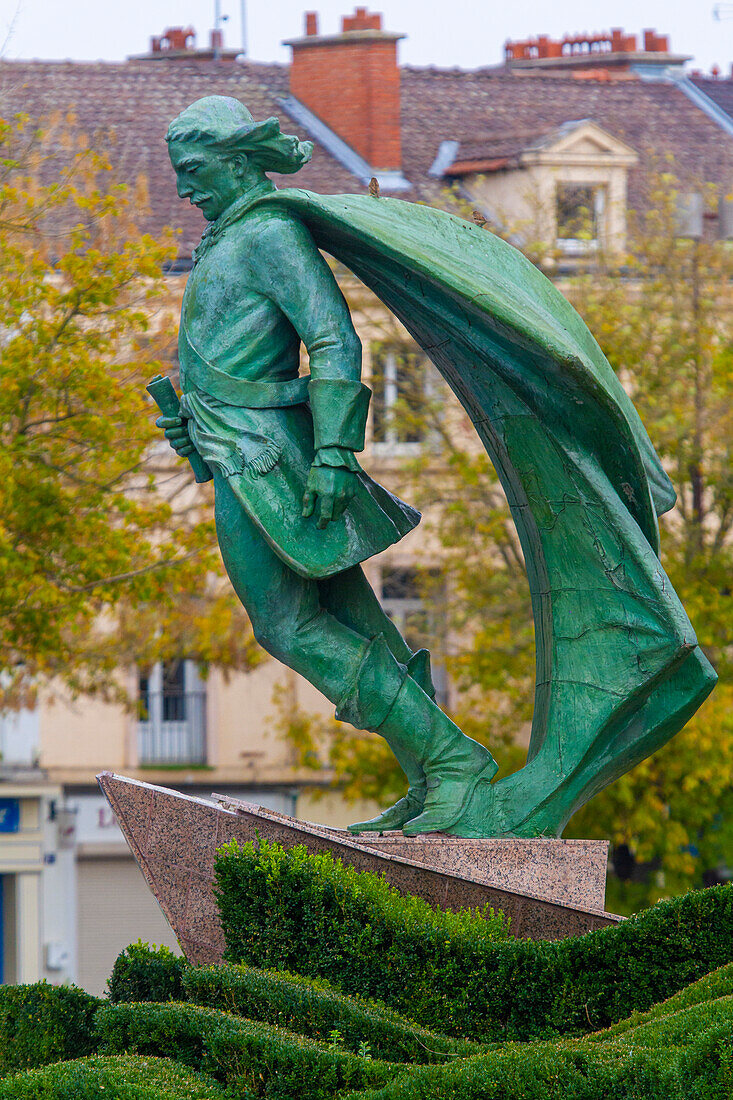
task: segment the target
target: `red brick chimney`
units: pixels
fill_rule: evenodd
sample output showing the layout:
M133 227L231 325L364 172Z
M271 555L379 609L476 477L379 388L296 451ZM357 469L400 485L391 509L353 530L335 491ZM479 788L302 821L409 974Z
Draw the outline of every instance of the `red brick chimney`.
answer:
M293 51L290 79L290 93L313 113L376 170L395 170L401 167L400 98L400 76L397 61L397 43L404 35L382 31L382 16L357 6L353 15L344 17L340 35L319 35L317 15L313 11L305 14L305 37L285 42Z

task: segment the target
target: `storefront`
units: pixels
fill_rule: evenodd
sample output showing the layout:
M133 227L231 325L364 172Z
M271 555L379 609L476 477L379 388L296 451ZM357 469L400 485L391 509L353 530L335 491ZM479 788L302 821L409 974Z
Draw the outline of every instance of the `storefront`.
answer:
M48 976L44 956L47 924L50 931L54 922L44 920L43 882L47 869L55 860L55 838L48 826L50 806L60 793L52 788L9 784L3 783L0 796L0 977L3 982L32 982Z
M135 862L106 800L97 792L40 784L1 782L0 787L0 983L27 983L45 979L54 984L72 982L96 994L102 994L117 955L130 943L140 939L179 951L175 938ZM248 801L257 801L281 812L294 812L294 797L291 791L239 790L231 793Z

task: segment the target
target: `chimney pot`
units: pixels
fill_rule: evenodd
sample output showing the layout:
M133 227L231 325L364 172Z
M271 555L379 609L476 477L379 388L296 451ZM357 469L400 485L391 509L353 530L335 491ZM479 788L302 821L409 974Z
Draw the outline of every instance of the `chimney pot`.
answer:
M397 62L397 41L402 35L382 33L382 16L360 5L352 15L342 17L342 33L310 40L318 33L315 13L306 13L305 37L291 42L293 53L290 71L290 93L363 158L374 172L401 169L400 92L400 74Z
M195 40L195 32L192 26L185 28L178 26L176 27L168 27L158 41L159 41L159 50L162 52L169 50L186 50L192 48L193 42L188 40Z
M382 30L382 18L380 13L369 13L367 7L356 7L353 16L346 16L342 17L342 33L347 33L352 31L373 30Z
M212 50L221 50L223 47L223 32L219 27L210 31L210 45Z

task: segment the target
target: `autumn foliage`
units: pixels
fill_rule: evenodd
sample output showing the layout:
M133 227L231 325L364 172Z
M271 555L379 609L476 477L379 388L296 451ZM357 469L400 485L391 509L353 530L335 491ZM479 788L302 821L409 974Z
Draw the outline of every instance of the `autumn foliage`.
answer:
M73 691L101 690L114 693L120 682L115 670L133 660L156 660L173 647L226 664L246 664L253 654L247 622L217 586L221 571L209 510L203 515L184 464L174 462L154 425L154 411L143 387L153 374L170 369L161 362L171 343L172 297L162 271L176 250L172 235L159 242L137 230L134 216L146 199L141 187L131 190L115 181L109 163L64 121L41 133L21 119L0 122L0 477L0 666L5 707L25 701L41 683L60 682Z

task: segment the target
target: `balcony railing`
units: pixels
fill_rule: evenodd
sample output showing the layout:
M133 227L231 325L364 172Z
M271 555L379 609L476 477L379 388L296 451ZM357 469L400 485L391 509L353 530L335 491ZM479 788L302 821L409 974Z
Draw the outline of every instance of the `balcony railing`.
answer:
M146 713L144 718L138 721L138 758L141 765L162 764L202 764L206 762L206 693L204 689L184 692L174 696L160 692L149 692L146 699Z

